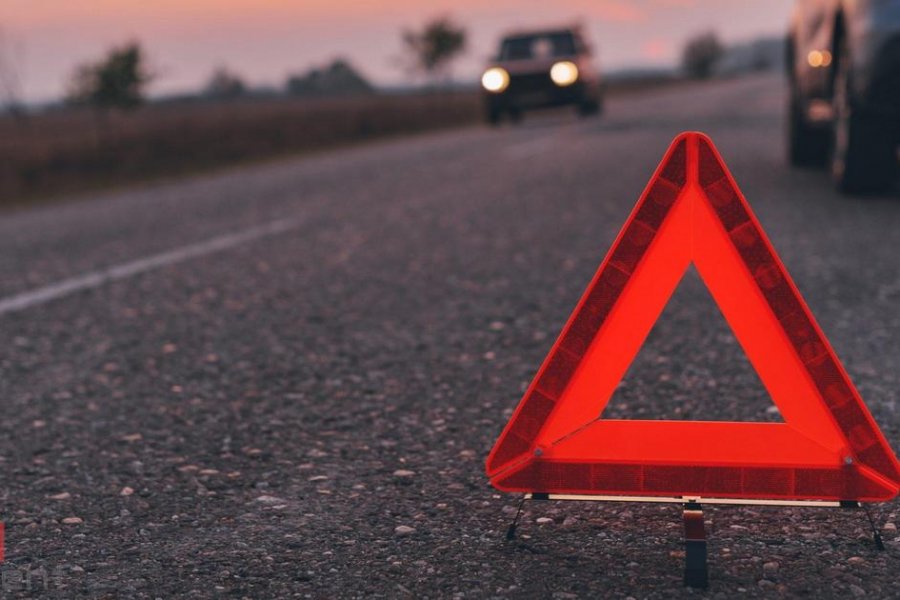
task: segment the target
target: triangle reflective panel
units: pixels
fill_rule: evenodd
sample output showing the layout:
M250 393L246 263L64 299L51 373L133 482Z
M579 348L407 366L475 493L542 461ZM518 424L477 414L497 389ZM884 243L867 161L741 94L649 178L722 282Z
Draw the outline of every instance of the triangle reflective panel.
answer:
M900 465L772 247L709 138L699 133L683 133L674 141L489 456L485 467L493 485L503 491L565 494L799 500L885 501L896 496L900 487ZM599 417L683 275L693 263L784 419L782 423L616 420Z

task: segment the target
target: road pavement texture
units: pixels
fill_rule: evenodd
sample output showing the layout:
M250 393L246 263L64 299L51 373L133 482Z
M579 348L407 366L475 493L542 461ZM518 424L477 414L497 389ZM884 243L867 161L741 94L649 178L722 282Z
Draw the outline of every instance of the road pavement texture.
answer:
M503 539L519 498L492 490L483 472L484 459L675 134L688 128L709 132L895 451L900 440L897 392L900 387L900 261L897 257L900 198L840 198L822 173L787 169L783 156L784 85L779 77L763 76L612 100L603 118L580 120L568 113L529 117L520 127L473 128L375 144L6 214L0 223L0 396L5 404L0 452L8 586L28 570L49 572L47 581L32 576L33 594L102 598L247 597L676 598L700 595L682 587L683 547L679 505L528 502L515 543ZM874 507L889 551L876 552L864 517L858 510L709 507L711 598L805 595L816 598L897 597L898 503ZM779 416L697 275L688 274L605 413L622 418L778 420Z

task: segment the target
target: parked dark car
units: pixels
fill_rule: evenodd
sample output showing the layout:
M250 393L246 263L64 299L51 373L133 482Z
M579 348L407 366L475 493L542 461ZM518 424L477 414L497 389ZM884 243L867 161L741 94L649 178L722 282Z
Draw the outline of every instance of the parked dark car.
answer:
M900 0L797 0L791 22L787 48L790 94L788 148L791 163L798 166L829 165L838 188L849 193L881 191L889 187L898 172L897 146L900 141Z
M491 63L482 76L487 121L496 125L504 115L518 121L524 110L567 105L574 105L582 116L601 112L603 100L600 74L592 60L592 52L579 27L568 28L537 31L518 32L505 36L502 40L496 60Z

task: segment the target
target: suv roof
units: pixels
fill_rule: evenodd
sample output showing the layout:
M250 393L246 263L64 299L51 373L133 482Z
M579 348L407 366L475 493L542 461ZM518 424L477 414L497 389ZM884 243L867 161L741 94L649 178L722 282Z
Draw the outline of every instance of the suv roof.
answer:
M511 32L502 38L498 59L502 61L529 60L536 58L555 58L575 56L586 51L587 47L583 40L580 29L576 27Z
M566 33L581 37L583 36L582 24L574 24L572 25L563 25L540 28L535 28L515 29L507 31L501 38L505 39L517 37L536 36L558 33Z

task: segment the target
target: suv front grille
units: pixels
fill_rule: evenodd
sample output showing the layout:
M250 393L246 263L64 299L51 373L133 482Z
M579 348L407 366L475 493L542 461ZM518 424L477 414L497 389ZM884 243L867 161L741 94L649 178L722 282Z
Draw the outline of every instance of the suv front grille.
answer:
M513 93L524 93L544 91L555 87L548 73L537 73L535 74L516 74L510 76L509 91Z

